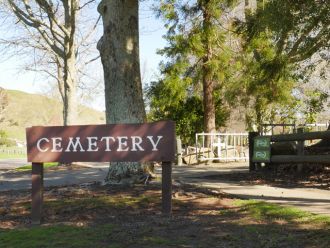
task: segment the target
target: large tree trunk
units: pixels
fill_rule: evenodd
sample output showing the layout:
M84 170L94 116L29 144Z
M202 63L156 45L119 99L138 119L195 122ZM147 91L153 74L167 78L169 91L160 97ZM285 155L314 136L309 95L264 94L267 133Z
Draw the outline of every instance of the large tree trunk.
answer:
M211 133L216 132L215 119L215 109L213 97L213 80L209 78L208 77L207 72L206 70L203 80L203 91L204 97L203 95L204 113L204 132L209 133ZM211 144L210 136L206 136L205 143L208 148Z
M63 58L64 62L64 96L65 94L64 101L63 111L64 115L64 125L70 125L77 124L77 103L76 94L77 82L76 59L76 39L75 35L76 27L76 17L77 11L79 4L79 0L74 0L70 1L64 1L63 3L65 7L65 19L65 27L67 31L66 37L64 39L64 49L65 57Z
M142 87L140 75L139 52L139 38L138 15L138 0L103 0L99 5L98 10L103 19L104 33L98 44L104 71L105 90L106 112L106 119L108 124L125 123L143 123L146 119L142 91ZM136 178L143 174L143 169L140 163L110 163L109 171L105 181L111 183L118 183L130 181L136 181Z
M211 20L210 14L208 12L207 8L204 8L203 13L203 17L204 43L204 49L206 54L203 59L203 79L202 77L203 85L203 94L204 116L204 132L211 133L216 131L215 116L215 109L213 93L214 88L213 75L213 71L211 63L212 58L213 54L212 47L210 43L211 42L210 31L212 25ZM210 136L206 136L205 144L208 148L211 144Z

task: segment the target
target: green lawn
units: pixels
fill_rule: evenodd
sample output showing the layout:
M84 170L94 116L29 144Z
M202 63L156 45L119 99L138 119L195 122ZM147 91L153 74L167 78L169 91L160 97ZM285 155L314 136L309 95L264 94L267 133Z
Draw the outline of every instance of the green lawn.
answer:
M14 170L21 171L27 171L32 170L32 166L31 164L27 164L29 165L25 165L17 168ZM43 165L44 169L55 167L59 165L59 163L55 162L52 162L48 163L44 163Z
M45 247L49 248L62 247L85 247L87 248L94 247L95 242L99 242L100 238L103 238L110 234L113 228L111 224L109 225L102 225L94 227L81 227L61 225L56 226L44 227L37 227L28 229L14 230L4 232L4 231L0 232L0 247L25 248L30 248ZM119 247L117 243L110 244L108 242L106 247L112 248Z
M28 156L25 154L12 154L4 153L0 153L0 159L10 159L21 158L25 158Z
M330 216L318 215L303 211L293 207L284 207L277 204L274 204L261 201L253 200L235 200L235 205L239 207L244 211L248 212L254 219L261 221L267 220L270 221L276 221L281 220L289 223L304 224L312 224L316 225L320 224L324 224L330 228Z

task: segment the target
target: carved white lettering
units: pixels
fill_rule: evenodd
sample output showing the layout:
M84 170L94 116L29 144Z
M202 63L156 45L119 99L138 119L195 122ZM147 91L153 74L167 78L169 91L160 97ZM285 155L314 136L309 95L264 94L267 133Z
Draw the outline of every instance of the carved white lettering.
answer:
M164 137L162 136L157 136L158 139L155 143L153 139L154 136L147 136L147 137L149 140L153 147L152 151L158 151L157 147L159 143L159 141Z
M52 139L52 147L53 145L51 152L62 152L63 148L61 148L61 146L62 138L60 137L55 137L53 138Z
M126 136L119 136L117 137L118 141L118 147L117 151L121 152L122 151L129 151L129 146L128 148L127 141L128 137Z
M81 137L67 137L65 141L63 137L54 137L50 139L46 138L42 138L38 140L36 145L38 150L41 152L46 152L48 151L56 153L63 152L96 152L100 151L100 149L106 152L110 152L114 150L118 152L124 152L128 151L137 152L146 151L145 142L151 143L152 151L158 151L160 142L164 137L162 136L116 136L118 137L108 136L101 137L93 136L84 138L87 140L81 140ZM49 147L45 147L45 143L49 143ZM100 142L104 142L101 147Z
M90 152L95 152L99 150L98 146L97 148L97 143L98 137L87 137L88 143L88 147L87 151Z
M103 138L102 136L101 141L105 140L106 147L105 151L111 151L110 146L110 141L111 139L114 143L116 141L114 137L108 136L104 137Z
M65 151L66 152L77 152L77 149L79 145L80 151L80 152L84 152L85 151L82 146L80 142L80 137L69 137L69 142ZM74 149L70 150L71 146Z
M144 151L144 150L141 145L143 141L141 137L139 136L131 136L132 143L132 147L131 151Z
M38 140L37 145L37 149L41 152L47 152L48 150L48 148L44 149L41 148L41 142L45 141L43 142L49 142L49 139L45 138L42 138Z

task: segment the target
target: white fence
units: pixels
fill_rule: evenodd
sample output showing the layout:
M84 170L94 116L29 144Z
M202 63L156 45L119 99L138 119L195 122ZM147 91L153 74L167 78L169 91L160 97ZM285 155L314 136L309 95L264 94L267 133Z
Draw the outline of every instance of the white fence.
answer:
M217 160L226 162L227 161L236 161L243 160L247 161L249 159L248 142L248 133L197 133L196 136L196 147L195 145L196 159L199 161ZM209 138L210 144L207 148L206 144L206 138Z
M16 147L0 147L0 154L13 155L23 155L27 154L26 148Z

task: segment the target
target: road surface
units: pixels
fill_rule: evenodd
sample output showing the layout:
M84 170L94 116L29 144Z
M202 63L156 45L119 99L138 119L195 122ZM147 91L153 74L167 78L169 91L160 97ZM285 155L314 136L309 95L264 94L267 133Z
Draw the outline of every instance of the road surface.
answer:
M16 159L0 159L0 170L11 170L25 165L28 164L26 158L18 158Z

